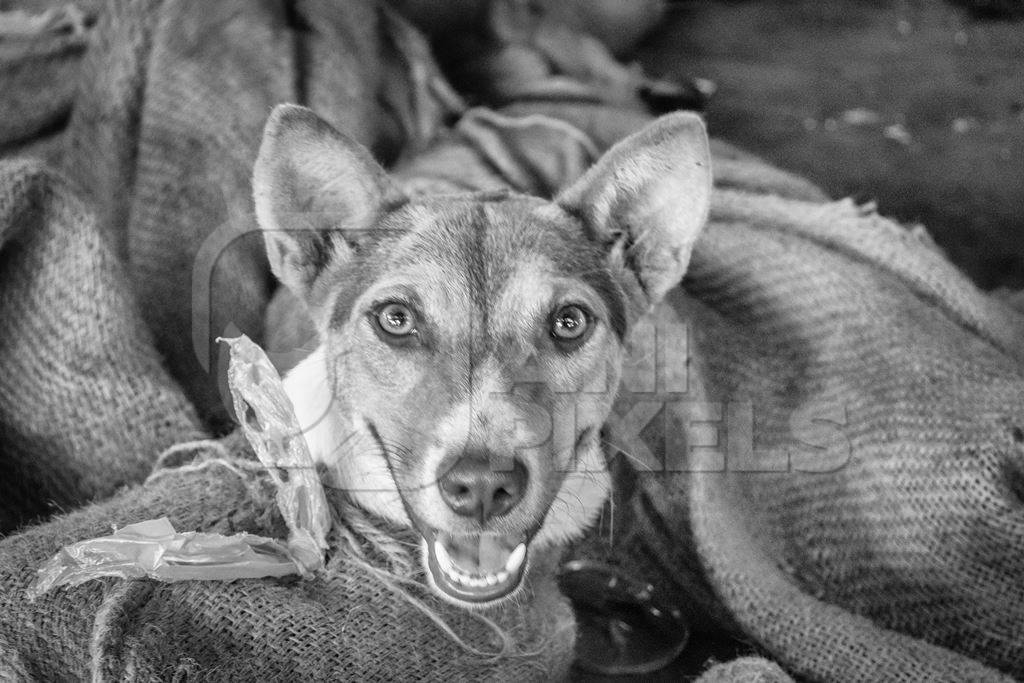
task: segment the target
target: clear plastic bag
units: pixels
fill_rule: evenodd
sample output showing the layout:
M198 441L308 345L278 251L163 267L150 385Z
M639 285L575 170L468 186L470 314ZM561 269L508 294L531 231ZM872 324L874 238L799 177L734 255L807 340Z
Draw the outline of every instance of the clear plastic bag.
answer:
M230 535L195 532L177 532L167 517L131 524L108 536L71 543L44 564L29 592L33 598L61 585L75 585L104 576L127 578L149 577L163 581L202 580L225 580L282 576L292 574L310 575L323 567L331 516L320 479L307 447L293 409L277 373L262 350L246 336L225 340L230 349L229 384L241 428L277 488L276 500L290 533L286 542L245 533Z

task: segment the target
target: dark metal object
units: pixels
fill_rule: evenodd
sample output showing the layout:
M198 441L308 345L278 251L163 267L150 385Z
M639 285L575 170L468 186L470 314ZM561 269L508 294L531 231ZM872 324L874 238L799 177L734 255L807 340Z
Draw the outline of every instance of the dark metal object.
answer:
M558 575L562 592L569 597L575 609L578 627L576 650L576 666L585 671L606 675L646 674L659 670L677 658L689 642L690 630L681 607L664 599L653 586L609 564L587 560L575 560L565 564Z

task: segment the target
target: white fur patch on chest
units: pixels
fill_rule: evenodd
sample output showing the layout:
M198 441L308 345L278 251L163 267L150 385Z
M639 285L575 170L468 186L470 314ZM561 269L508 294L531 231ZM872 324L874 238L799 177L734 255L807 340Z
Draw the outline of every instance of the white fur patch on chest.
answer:
M388 465L386 455L381 451L365 421L358 415L347 415L337 406L327 370L325 352L322 346L288 372L283 381L285 390L291 401L314 463L325 466L327 473L325 485L344 490L363 509L401 525L411 526Z

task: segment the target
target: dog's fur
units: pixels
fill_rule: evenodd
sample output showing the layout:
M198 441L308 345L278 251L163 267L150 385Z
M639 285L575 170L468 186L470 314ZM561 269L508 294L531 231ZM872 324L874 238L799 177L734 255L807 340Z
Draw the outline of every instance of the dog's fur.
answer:
M618 387L620 369L630 327L683 278L696 236L706 220L711 185L707 140L702 122L694 114L670 114L609 150L590 171L553 201L502 192L406 198L366 151L301 106L281 105L268 121L254 175L255 206L274 274L308 307L320 346L284 379L314 456L362 508L396 523L417 528L429 546L436 534L453 540L497 536L500 555L521 539L531 546L564 542L584 531L603 505L610 487L600 436ZM505 513L485 519L457 514L442 496L437 479L468 453L507 467L518 458L528 478L521 500ZM580 305L592 314L590 330L579 347L569 348L553 339L550 329L553 312L565 304ZM395 300L414 312L416 333L399 344L375 328L376 310Z

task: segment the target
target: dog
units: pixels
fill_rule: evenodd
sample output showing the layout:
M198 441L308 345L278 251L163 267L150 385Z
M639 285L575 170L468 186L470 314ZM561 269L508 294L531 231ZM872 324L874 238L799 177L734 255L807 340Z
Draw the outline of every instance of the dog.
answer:
M631 330L682 278L709 210L711 183L709 143L701 118L691 113L668 114L612 147L582 176L552 200L499 191L408 197L364 149L305 108L281 104L268 119L253 175L256 215L273 273L303 305L316 330L317 348L283 379L314 460L326 468L331 485L343 487L360 508L419 534L427 583L445 600L470 608L494 605L515 595L530 565L531 552L576 538L596 519L611 489L601 435L615 399Z

